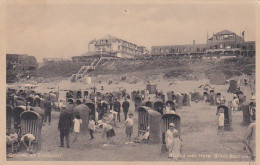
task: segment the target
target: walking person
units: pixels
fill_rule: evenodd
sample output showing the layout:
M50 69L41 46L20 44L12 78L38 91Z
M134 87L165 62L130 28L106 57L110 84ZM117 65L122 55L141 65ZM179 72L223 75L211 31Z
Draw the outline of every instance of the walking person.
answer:
M62 109L59 119L58 128L60 131L60 147L64 147L64 136L66 140L67 149L68 148L70 148L69 139L70 128L72 127L72 115L66 111L66 106L64 105L63 104Z
M218 115L218 133L219 135L223 135L224 129L224 118L225 120L224 113L224 109L222 108L220 108L217 113L216 115Z
M82 123L82 119L81 121L80 115L78 112L75 116L74 120L73 121L74 127L75 137L73 141L75 143L77 140L78 135L80 131L80 126Z
M245 148L244 148L247 152L248 156L251 156L251 160L253 161L255 160L256 152L256 125L255 121L256 117L256 114L253 114L251 118L252 122L248 127L246 133L244 140Z
M48 119L49 126L51 122L51 118L52 106L51 102L50 97L47 97L47 98L44 104L45 112L45 118L44 122L46 123Z
M131 136L133 133L133 126L134 122L132 118L134 116L132 115L134 114L130 113L128 118L126 119L125 123L126 131L125 129L126 136L126 140L125 144L132 143L134 142L131 142Z
M123 110L125 118L125 121L127 119L128 109L129 111L130 104L127 100L127 98L125 98L125 100L122 105Z
M169 152L169 154L168 158L173 158L173 148L174 144L173 133L175 131L175 127L176 128L174 123L170 123L169 126L169 128L166 133L165 138L166 146Z
M94 138L93 134L95 130L95 126L94 117L95 116L91 115L90 118L89 124L88 124L90 136L91 136L90 140L93 140Z
M120 113L121 109L120 111L121 103L116 99L118 98L115 98L114 107L114 111L117 112L117 118L120 123Z

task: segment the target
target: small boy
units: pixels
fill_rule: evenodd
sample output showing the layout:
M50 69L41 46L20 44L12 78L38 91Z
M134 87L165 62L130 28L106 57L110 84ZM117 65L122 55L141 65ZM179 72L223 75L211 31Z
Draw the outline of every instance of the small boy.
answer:
M93 133L95 130L95 126L94 117L92 114L90 117L89 125L88 123L89 131L91 138L90 140L94 139Z
M217 113L218 117L219 124L218 127L218 134L221 135L223 134L224 128L224 118L225 120L224 115L224 109L222 108L220 108L218 114Z
M28 152L32 153L31 150L32 149L31 146L32 148L31 143L34 139L35 141L35 137L31 134L26 134L22 136L21 141L24 145L26 147L27 151ZM28 144L29 145L26 144L27 142Z
M125 123L126 131L125 129L126 136L126 140L125 144L128 144L128 141L130 143L134 143L132 142L131 141L131 136L133 132L133 118L132 120L133 115L134 114L130 113L128 118L126 119Z

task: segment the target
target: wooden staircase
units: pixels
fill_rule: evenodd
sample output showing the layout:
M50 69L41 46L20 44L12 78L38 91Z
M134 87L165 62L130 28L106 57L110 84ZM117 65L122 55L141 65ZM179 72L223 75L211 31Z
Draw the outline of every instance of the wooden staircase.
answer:
M102 59L102 57L98 58L95 58L94 61L89 65L91 66L82 66L78 72L77 74L73 74L70 78L71 81L73 82L81 78L82 78L88 73L95 70L96 67L101 63Z

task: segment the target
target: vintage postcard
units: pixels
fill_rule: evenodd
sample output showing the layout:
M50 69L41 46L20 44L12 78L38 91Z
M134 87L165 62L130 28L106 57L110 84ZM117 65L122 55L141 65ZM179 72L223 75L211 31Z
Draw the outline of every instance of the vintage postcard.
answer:
M4 164L39 162L43 163L67 161L74 163L133 163L154 163L237 164L256 164L258 158L256 154L256 106L257 94L256 90L257 32L257 10L260 1L249 0L233 1L90 1L13 1L1 1L1 26L5 51L1 56L1 69L3 77L1 85L2 89L2 102L1 139L3 146L0 160Z

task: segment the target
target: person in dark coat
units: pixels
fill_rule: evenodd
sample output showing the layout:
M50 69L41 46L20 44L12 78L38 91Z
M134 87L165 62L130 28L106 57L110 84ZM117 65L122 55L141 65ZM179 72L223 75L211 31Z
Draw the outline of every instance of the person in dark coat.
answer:
M69 137L70 129L72 126L72 114L68 113L66 110L66 106L64 105L63 104L62 109L59 119L58 128L60 131L60 147L64 147L64 138L65 136L67 147L68 148L70 148L69 141Z
M49 126L51 122L51 117L52 107L51 102L49 97L48 97L44 104L45 112L45 121L44 119L45 123L46 123L48 119Z
M130 104L127 100L127 98L125 98L125 100L122 105L125 118L125 121L127 119L128 109L129 111Z
M103 117L104 113L103 108L101 102L102 101L98 101L97 105L98 115L98 120L101 120Z
M121 103L116 99L118 98L115 98L114 107L114 111L116 111L118 113L117 116L118 121L120 122L120 113L121 109L120 111L121 105Z

